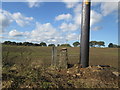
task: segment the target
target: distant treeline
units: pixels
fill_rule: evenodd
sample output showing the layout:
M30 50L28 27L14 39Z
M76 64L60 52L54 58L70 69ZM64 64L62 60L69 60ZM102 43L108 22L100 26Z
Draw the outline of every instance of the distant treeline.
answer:
M24 42L13 42L9 41L5 41L1 44L6 45L10 45L23 46L41 46L45 47L50 46L57 46L54 44L48 44L48 45L44 42L42 42L38 44L38 43ZM103 41L90 41L89 45L91 46L89 47L105 47L105 42ZM109 43L108 47L111 48L119 48L120 46L117 45L112 43ZM76 47L80 47L80 43L77 41L73 43L73 46ZM57 45L58 46L60 46L73 47L69 44L60 44L62 45L58 44Z

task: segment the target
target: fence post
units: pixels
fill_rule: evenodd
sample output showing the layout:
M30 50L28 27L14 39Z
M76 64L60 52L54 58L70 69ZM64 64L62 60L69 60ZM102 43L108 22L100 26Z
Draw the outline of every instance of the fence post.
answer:
M52 48L52 57L51 66L56 66L57 58L57 49L54 45Z
M66 69L68 68L68 61L67 48L62 48L60 53L59 64L59 68Z

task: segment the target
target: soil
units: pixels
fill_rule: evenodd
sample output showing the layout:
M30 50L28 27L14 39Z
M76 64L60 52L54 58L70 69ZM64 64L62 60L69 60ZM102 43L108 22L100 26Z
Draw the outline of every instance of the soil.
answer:
M118 72L113 69L114 68L108 67L94 66L90 66L86 68L80 68L80 66L78 65L74 65L74 66L68 69L64 69L60 70L58 69L54 70L54 68L52 71L52 68L48 68L45 72L47 75L44 76L48 76L49 81L53 82L57 85L55 86L66 88L118 88L118 79L119 75L114 74L113 72Z
M97 65L99 66L90 66L86 68L81 68L79 65L75 64L75 65L67 69L59 69L55 67L41 68L43 69L37 68L32 68L31 71L31 75L30 72L26 74L23 73L22 76L15 68L13 71L11 69L12 74L7 74L3 73L3 88L118 88L119 74L117 70L111 67L103 66ZM13 73L17 73L18 72L18 74L17 76L13 75ZM12 78L14 79L11 79Z

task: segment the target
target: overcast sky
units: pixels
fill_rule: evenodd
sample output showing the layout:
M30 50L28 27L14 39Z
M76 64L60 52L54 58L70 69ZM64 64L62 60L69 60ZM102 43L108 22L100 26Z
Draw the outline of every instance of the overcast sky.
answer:
M76 2L72 3L68 2L6 2L2 3L2 8L0 8L0 21L2 21L0 25L2 25L0 28L2 32L0 32L0 38L2 38L2 41L11 40L9 41L24 42L26 41L35 43L46 42L47 44L52 43L57 44L66 43L66 42L71 44L76 41L80 41L80 36L81 28L80 30L81 24L81 2ZM91 6L91 27L90 40L102 41L106 41L105 42L107 46L110 42L117 44L118 44L118 3L112 2L102 2L104 3L97 2L93 2Z

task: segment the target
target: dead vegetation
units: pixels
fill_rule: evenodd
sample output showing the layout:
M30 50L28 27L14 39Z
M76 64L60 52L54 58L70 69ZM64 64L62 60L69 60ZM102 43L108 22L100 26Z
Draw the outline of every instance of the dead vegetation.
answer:
M115 69L111 67L92 66L90 66L86 68L81 68L77 65L76 64L72 67L67 69L59 69L54 67L42 68L30 68L23 72L23 71L18 70L16 66L12 67L11 68L7 73L3 73L3 88L118 88L118 80L119 76L118 76L112 72L117 72L116 69Z
M13 88L14 90L17 88L118 88L118 82L119 74L116 68L118 68L118 54L117 49L112 49L104 48L106 49L96 48L91 48L90 55L90 66L87 68L82 68L78 65L75 63L78 63L79 57L79 48L68 48L69 69L60 69L53 67L50 66L51 60L51 48L49 47L23 47L3 46L2 49L3 47L2 72L2 88ZM91 66L94 65L99 65L97 64L106 65L110 65L110 67L98 66Z

